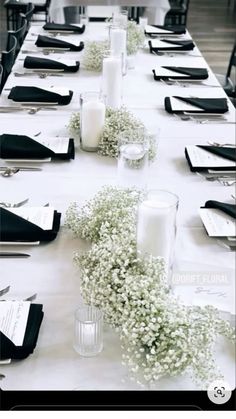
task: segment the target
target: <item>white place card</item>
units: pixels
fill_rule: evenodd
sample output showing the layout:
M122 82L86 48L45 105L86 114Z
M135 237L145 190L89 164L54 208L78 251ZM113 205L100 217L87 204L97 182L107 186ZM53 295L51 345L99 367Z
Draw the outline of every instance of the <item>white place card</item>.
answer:
M8 212L9 211L26 220L40 227L41 229L46 230L51 230L53 225L54 215L54 208L52 207L21 207L19 208L8 208Z
M176 98L172 97L170 97L170 101L172 110L175 111L199 111L204 112L204 110L202 108L189 104L188 103Z
M155 48L171 48L169 49L174 48L181 48L182 46L183 45L175 44L174 44L166 42L159 40L152 40L151 43L152 47Z
M205 168L214 167L231 167L235 164L232 161L207 151L197 146L191 145L187 145L186 147L191 163L193 167L207 167Z
M72 44L77 47L81 46L80 45L81 39L80 39L76 41L75 40L73 36L73 34L71 39L71 36L58 36L56 39ZM57 48L61 48L60 47L59 45ZM53 46L52 49L55 49ZM61 47L62 48L63 48L63 46Z
M57 86L55 87L56 86L50 87L50 86L44 89L43 87L43 89L48 91L54 93L58 94L62 96L68 96L70 93L68 88L64 87Z
M166 77L170 77L177 76L183 78L190 78L190 76L182 73L177 72L167 69L166 69L162 67L158 67L154 69L155 71L156 76Z
M146 25L145 28L145 32L149 33L158 34L171 34L175 33L173 31L161 28L157 28L153 26L149 25Z
M22 346L23 344L28 318L30 306L31 302L21 301L0 301L0 331L6 336L17 346Z
M232 283L228 283L224 284L194 285L178 285L174 287L174 294L180 297L185 304L193 305L197 305L202 307L207 305L211 305L219 310L224 313L227 313L235 317L235 292L234 287Z
M43 145L57 154L65 154L68 152L69 142L69 137L54 137L38 138L37 136L37 142Z
M235 219L222 211L217 209L211 208L200 208L199 211L200 216L209 236L212 237L226 237L230 236L235 237L236 233L236 228Z

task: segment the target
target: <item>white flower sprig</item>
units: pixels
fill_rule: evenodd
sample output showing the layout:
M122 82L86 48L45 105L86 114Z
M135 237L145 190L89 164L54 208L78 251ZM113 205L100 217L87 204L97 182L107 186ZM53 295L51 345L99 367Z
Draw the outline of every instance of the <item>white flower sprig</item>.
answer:
M86 41L81 63L82 67L87 70L99 72L102 71L102 65L104 56L108 53L110 48L109 41L105 40L105 41ZM133 21L129 21L127 27L127 55L132 55L137 53L139 49L144 46L145 38L144 31L137 23Z
M156 145L154 137L149 136L144 124L129 111L124 106L119 109L115 109L107 108L106 111L105 124L104 129L99 141L98 150L98 154L113 157L118 157L118 137L127 138L127 143L133 141L137 143L142 143L146 141L148 135L149 151L149 160L154 162L156 155ZM80 112L76 113L73 113L69 122L68 130L71 135L78 135L80 132Z
M135 21L128 21L127 30L127 55L132 55L137 53L140 48L144 46L145 40L145 36L143 28L138 25Z
M174 376L188 372L200 384L204 383L207 388L209 382L222 377L214 360L214 344L219 334L234 341L234 332L229 323L221 319L217 310L210 306L201 307L195 306L190 307L182 304L169 292L166 279L166 268L164 259L151 257L144 260L137 257L136 246L136 212L138 204L143 198L143 192L133 189L123 189L111 187L106 187L79 210L75 204L71 205L67 212L66 224L73 232L77 236L91 241L91 250L83 254L76 253L74 260L81 270L81 289L84 300L89 304L94 304L102 309L106 319L120 334L123 351L123 360L132 374L141 382L154 382L164 376Z

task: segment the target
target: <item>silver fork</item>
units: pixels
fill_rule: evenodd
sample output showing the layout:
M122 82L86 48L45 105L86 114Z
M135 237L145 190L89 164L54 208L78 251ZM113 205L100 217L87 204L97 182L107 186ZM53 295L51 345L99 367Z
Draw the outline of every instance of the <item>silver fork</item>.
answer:
M1 297L7 293L9 292L10 288L10 286L7 286L7 287L1 290L0 291L0 297Z
M236 143L223 143L223 144L216 142L212 141L208 141L208 144L216 147L234 147L234 148L236 147Z
M216 180L220 181L218 182L224 186L231 186L235 184L236 184L236 180L235 179L233 180L226 180L219 178Z
M26 199L17 203L11 204L13 203L5 202L0 202L0 206L3 206L7 208L17 208L21 206L22 206L28 202L29 198Z

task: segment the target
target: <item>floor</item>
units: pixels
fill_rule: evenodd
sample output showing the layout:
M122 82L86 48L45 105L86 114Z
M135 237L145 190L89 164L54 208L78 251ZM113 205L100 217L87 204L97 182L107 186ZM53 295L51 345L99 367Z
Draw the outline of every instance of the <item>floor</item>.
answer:
M215 73L220 73L225 74L228 63L231 50L236 39L236 10L234 10L234 6L236 0L190 0L187 26L189 30L200 49L204 57ZM5 0L0 0L0 51L5 48L6 37L4 36L4 32L6 32L6 25L5 10L3 5Z

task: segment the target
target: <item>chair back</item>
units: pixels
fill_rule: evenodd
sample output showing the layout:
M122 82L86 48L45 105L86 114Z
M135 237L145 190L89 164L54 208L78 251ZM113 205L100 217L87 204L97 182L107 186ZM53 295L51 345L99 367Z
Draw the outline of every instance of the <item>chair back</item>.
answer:
M31 20L33 16L35 7L32 3L28 3L26 10L26 12L25 13L21 13L20 15L21 17L26 19L27 23L27 28L26 32L28 32L30 26Z
M11 71L14 64L16 55L17 41L16 37L12 35L9 40L9 47L8 51L2 51L2 61L3 71L1 85L1 89L2 89Z
M0 63L0 94L1 92L1 84L3 73L3 67Z
M26 35L27 29L27 21L25 18L21 18L21 27L18 29L14 31L8 31L7 46L7 50L8 50L11 48L9 47L10 37L13 36L17 39L17 41L16 53L17 55L23 43L24 39Z
M236 70L236 42L233 47L233 48L230 58L228 67L226 75L227 78L230 78L231 76L232 70L234 66L235 68L235 72ZM236 81L236 80L234 81L235 83Z

